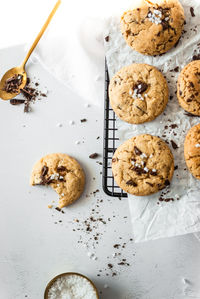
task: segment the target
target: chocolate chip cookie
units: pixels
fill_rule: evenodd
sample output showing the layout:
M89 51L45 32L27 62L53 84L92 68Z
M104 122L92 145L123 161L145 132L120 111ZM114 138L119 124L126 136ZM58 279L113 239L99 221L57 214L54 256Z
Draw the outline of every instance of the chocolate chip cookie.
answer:
M197 61L193 61L184 67L179 76L177 86L177 97L182 108L190 113L200 116L200 60L195 60Z
M115 181L125 191L131 194L139 196L149 195L157 192L170 185L170 182L173 176L174 168L174 158L169 148L165 142L158 137L145 134L130 138L118 148L115 153L112 160L112 169Z
M200 180L200 124L198 124L190 129L186 137L184 145L184 154L186 163L189 170L193 175L195 177Z
M146 64L132 64L121 69L111 80L109 87L109 96L111 105L116 114L123 120L129 123L138 124L146 122L151 121L163 112L167 104L168 100L168 88L167 83L165 79L160 71L154 67Z
M77 161L71 157L65 154L59 153L50 154L42 158L37 162L33 168L30 181L30 185L43 185L50 186L56 191L59 196L59 203L58 207L62 208L71 204L78 199L81 195L84 189L85 181L85 176L83 170Z
M181 5L178 0L169 0L167 1L163 1L162 5L154 4L147 4L132 10L125 12L121 18L121 30L125 40L126 40L127 44L137 51L143 54L148 55L158 55L166 52L174 46L178 41L181 35L184 25L185 20L183 7Z

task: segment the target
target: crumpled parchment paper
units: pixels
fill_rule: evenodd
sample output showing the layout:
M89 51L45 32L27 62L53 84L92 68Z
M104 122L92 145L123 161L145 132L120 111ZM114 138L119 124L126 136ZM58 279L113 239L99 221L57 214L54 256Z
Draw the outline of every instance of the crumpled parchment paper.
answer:
M170 98L167 107L162 115L151 122L140 125L132 125L117 119L117 126L119 130L120 144L135 135L146 133L159 136L169 144L174 156L176 169L174 175L171 185L168 189L150 196L139 197L128 195L135 242L144 241L196 232L200 231L200 181L194 179L187 169L184 159L184 139L189 129L200 122L200 117L190 117L179 105L176 95L176 84L179 73L186 64L193 60L193 56L200 54L200 2L194 1L182 0L181 2L185 10L186 22L183 34L177 46L162 56L152 57L142 55L134 51L127 45L122 36L120 30L120 16L110 18L107 23L107 29L105 35L109 37L109 42L105 42L106 54L107 61L110 77L111 77L122 67L134 63L145 63L156 66L166 77L170 92ZM194 9L195 17L192 17L190 10L191 5ZM178 148L174 149L171 141L175 142ZM161 195L166 200L160 201L159 199ZM168 201L169 198L173 198L173 200Z

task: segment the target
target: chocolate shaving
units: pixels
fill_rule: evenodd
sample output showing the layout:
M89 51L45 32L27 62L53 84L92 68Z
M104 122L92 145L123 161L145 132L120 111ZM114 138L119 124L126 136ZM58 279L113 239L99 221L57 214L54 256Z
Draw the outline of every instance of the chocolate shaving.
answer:
M25 100L21 99L11 99L10 102L11 105L19 105L25 103Z
M87 122L87 119L84 118L84 119L79 120L81 121L81 123L86 122Z
M190 7L190 12L192 17L195 17L194 8L192 7Z
M7 92L8 93L19 93L19 88L23 81L23 76L20 74L15 74L14 76L6 80L5 83L3 90Z

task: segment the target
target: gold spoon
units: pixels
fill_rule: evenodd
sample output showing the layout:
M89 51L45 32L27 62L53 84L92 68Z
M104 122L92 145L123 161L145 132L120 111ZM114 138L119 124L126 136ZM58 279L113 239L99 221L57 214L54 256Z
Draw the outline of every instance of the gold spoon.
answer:
M9 100L13 98L20 93L20 90L24 88L26 84L27 79L27 75L25 70L25 66L29 58L45 31L54 15L58 8L61 3L61 0L58 0L50 14L42 28L35 40L29 51L26 56L21 66L16 67L9 70L5 73L0 82L0 98L4 100ZM18 74L21 78L21 83L18 88L16 92L8 92L4 90L6 83L7 80L13 78L11 77L18 76Z

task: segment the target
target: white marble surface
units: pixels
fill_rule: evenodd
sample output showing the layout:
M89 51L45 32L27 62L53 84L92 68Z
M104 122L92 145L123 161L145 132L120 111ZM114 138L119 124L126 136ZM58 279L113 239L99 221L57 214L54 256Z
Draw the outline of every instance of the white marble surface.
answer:
M26 116L23 112L23 108L18 106L12 106L7 102L0 101L0 193L0 235L1 239L0 254L0 299L20 299L25 298L38 299L43 298L44 287L50 279L61 272L70 271L77 271L89 276L96 283L98 290L103 292L100 299L181 299L200 298L200 242L192 235L139 244L135 244L129 240L132 236L127 199L122 200L110 198L103 193L101 185L101 166L93 160L88 159L88 155L94 152L102 153L103 111L103 98L101 108L93 106L87 108L82 99L77 97L56 81L38 65L29 65L28 70L30 74L35 75L49 91L48 98L36 103L33 107L33 111ZM80 160L86 172L87 180L86 191L81 199L75 204L65 210L65 214L46 208L53 200L57 201L57 196L52 190L41 187L29 187L29 176L33 163L42 156L49 152L67 152ZM9 68L19 64L23 56L23 46L0 51L0 76ZM102 217L107 223L95 222L96 228L88 233L83 223L90 215L93 208L95 216ZM115 243L127 243L124 250L112 248ZM92 238L97 233L101 234L97 243L92 249ZM117 276L112 277L111 272L108 268L107 263L113 263L113 271L117 271ZM123 257L128 260L129 267L117 265ZM90 259L87 253L94 253L98 260ZM122 252L121 257L111 257L114 252ZM100 189L99 193L85 197L91 192ZM82 118L89 119L86 123L79 123ZM73 126L69 125L70 119L76 121ZM78 140L82 142L78 145L74 144ZM98 277L98 270L103 270ZM190 283L183 283L186 278ZM80 223L73 222L78 218ZM96 140L97 136L101 136L100 140ZM64 126L58 127L58 122ZM106 283L109 288L103 288ZM77 241L83 240L82 244ZM88 248L83 245L87 243Z

